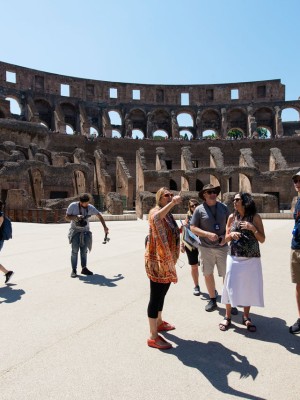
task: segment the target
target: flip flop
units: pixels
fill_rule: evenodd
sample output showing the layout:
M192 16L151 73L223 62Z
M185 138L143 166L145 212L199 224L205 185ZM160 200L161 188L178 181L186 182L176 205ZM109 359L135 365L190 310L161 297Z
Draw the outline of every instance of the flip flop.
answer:
M158 326L157 330L160 332L161 331L168 331L176 329L174 328L176 327L172 325L165 321L164 321Z
M242 321L243 325L245 325L248 331L251 332L256 332L256 326L252 323L251 318L247 317L243 317Z
M219 323L219 329L222 331L227 331L231 324L231 318L226 317L225 316L223 321L227 321L229 323L225 324L224 323L224 322Z

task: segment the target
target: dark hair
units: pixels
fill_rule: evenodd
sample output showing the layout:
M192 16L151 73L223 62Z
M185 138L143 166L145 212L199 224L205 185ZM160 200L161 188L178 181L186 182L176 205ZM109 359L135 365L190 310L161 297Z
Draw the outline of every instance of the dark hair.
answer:
M242 192L240 192L235 195L239 195L241 199L242 205L244 207L245 213L245 217L255 217L253 216L257 213L257 209L254 201L250 193ZM235 209L234 214L237 216L239 216L238 210L237 212Z
M4 204L0 199L0 212L3 210Z
M89 202L90 200L90 196L86 193L85 193L81 195L79 199L81 203L82 201L82 203L85 202Z

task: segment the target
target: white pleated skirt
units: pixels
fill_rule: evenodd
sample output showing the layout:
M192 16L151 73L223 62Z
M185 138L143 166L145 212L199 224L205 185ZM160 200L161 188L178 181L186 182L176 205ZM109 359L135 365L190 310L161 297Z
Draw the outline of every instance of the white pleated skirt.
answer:
M232 307L243 306L253 306L264 307L263 286L263 281L261 259L258 257L249 258L243 257L237 257L229 255L228 254L227 259L226 273L222 295L221 303L226 304L231 304Z

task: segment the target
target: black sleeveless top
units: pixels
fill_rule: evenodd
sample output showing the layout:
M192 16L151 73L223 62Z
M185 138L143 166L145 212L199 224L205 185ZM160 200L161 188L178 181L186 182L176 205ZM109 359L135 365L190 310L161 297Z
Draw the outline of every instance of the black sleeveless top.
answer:
M247 258L256 257L261 257L259 243L256 238L253 232L249 230L241 229L240 226L240 222L245 221L252 223L253 219L252 217L248 218L244 217L245 218L239 219L235 218L232 224L230 231L233 232L241 232L241 237L237 240L232 240L230 246L231 249L229 253L233 256L242 257L249 257Z

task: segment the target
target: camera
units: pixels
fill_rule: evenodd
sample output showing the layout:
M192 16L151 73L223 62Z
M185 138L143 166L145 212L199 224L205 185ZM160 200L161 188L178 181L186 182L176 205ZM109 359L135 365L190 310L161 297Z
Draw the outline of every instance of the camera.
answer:
M88 216L84 217L82 215L78 215L77 217L76 226L81 227L85 227L87 224L87 220L85 220L89 217Z

